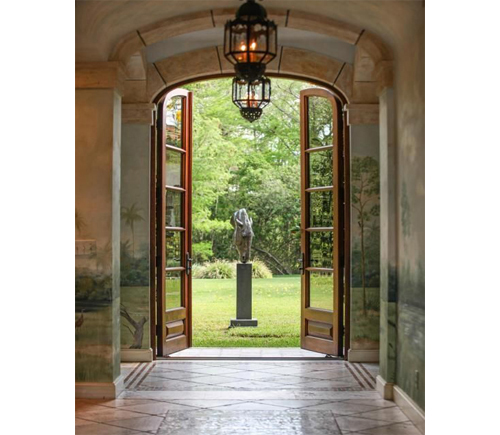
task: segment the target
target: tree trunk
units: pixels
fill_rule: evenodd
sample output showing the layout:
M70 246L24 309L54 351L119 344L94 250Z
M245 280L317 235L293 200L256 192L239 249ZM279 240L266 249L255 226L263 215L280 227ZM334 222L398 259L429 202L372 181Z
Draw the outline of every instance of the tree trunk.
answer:
M262 249L258 248L254 246L253 249L258 252L262 253L275 262L278 266L277 268L280 273L284 275L290 275L291 273L287 268L287 267L282 264L277 258L270 253Z
M365 257L364 234L364 221L363 216L361 213L360 221L360 225L361 233L360 237L361 245L361 267L362 289L363 294L362 297L362 304L363 314L365 317L367 312L366 307L366 290L365 267Z
M130 349L141 349L143 340L144 330L144 326L147 321L147 317L142 317L140 321L136 322L130 315L124 306L122 305L120 313L130 323L134 329L132 333L134 339L133 343L130 347Z

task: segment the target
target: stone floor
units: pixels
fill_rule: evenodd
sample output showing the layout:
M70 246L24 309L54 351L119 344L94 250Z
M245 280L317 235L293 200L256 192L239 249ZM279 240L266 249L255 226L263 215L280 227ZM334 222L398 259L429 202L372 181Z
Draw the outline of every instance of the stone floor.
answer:
M382 400L374 388L378 366L374 364L355 364L324 358L320 360L301 361L280 359L240 360L159 360L149 363L122 364L126 390L115 400L100 401L92 400L76 400L76 435L138 435L142 434L223 435L249 434L254 435L334 434L365 435L420 435L417 430L393 402Z
M266 348L244 347L229 347L225 348L209 347L193 347L177 352L171 355L172 358L308 358L318 359L325 358L325 354L310 351L299 348Z

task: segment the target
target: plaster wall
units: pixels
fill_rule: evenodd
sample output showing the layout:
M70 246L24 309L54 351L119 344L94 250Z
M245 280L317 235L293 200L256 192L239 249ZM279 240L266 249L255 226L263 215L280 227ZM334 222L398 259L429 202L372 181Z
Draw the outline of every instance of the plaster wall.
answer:
M119 343L120 339L119 324L119 235L120 221L119 214L121 97L111 89L77 89L75 95L76 161L75 165L76 185L75 198L76 208L75 225L76 229L75 240L76 315L75 336L76 382L112 382L119 374Z
M396 382L423 410L425 405L425 234L425 66L425 44L424 9L421 7L407 27L407 33L396 48L395 94L397 137L397 191L398 221L397 230L398 246L397 273L398 289L397 312L397 369Z

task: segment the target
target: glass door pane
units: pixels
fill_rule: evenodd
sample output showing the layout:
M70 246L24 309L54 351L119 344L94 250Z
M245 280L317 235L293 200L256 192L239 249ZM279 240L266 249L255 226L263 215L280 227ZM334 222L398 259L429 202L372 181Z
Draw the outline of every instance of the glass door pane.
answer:
M167 101L165 116L165 144L175 147L183 148L182 137L182 109L183 96L176 96Z
M310 96L308 100L308 148L314 148L333 145L333 108L330 100L324 97Z

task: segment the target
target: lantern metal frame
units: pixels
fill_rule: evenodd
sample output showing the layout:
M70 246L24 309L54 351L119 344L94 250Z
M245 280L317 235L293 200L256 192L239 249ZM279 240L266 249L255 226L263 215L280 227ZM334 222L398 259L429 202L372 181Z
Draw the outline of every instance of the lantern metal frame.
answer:
M256 80L252 82L248 82L237 77L234 78L232 82L232 101L240 110L241 115L251 123L260 117L264 108L271 102L271 80L264 76L260 80Z
M238 9L235 20L230 20L225 24L224 47L224 55L227 60L234 65L235 71L238 78L251 82L257 80L263 76L266 69L266 65L276 57L278 49L277 42L277 26L274 21L268 19L266 9L260 5L256 3L256 0L248 0Z

